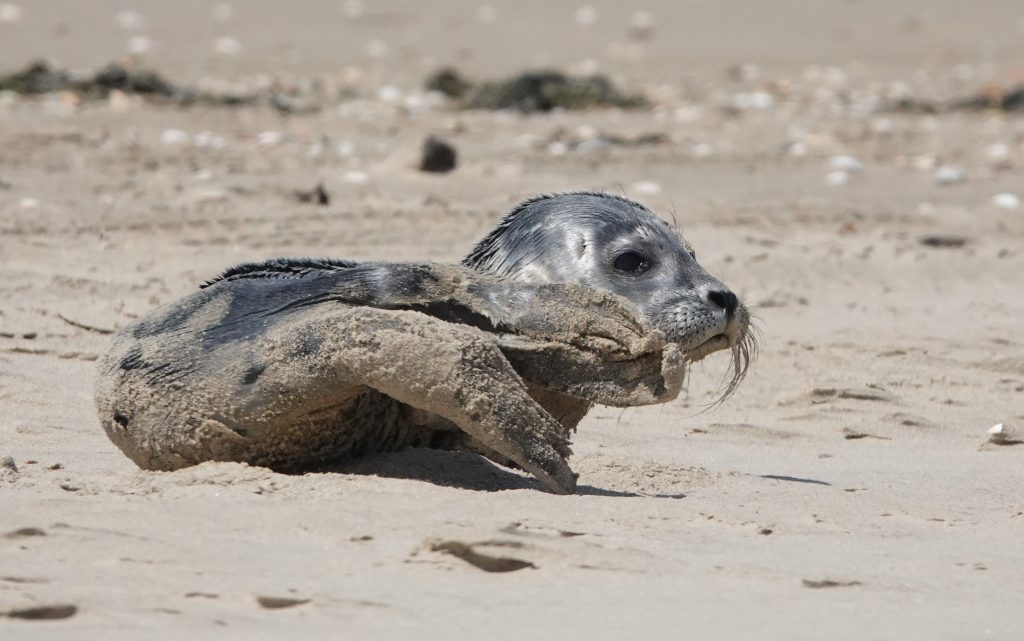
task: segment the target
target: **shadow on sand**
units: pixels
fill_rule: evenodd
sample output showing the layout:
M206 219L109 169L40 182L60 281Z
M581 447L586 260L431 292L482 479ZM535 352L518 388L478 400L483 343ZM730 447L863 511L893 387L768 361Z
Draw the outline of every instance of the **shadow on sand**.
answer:
M379 476L389 478L417 480L443 486L476 491L532 490L544 493L546 489L539 482L522 472L501 467L476 454L428 449L410 449L399 452L380 453L353 460L336 463L315 471ZM685 494L645 494L603 488L580 484L575 494L586 496L684 499Z

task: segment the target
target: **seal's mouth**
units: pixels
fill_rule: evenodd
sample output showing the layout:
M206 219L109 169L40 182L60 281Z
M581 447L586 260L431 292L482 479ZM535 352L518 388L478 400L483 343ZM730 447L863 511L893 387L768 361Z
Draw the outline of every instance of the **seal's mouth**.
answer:
M702 360L713 353L731 348L736 345L736 336L724 333L720 333L708 339L694 347L684 351L685 359L692 364Z

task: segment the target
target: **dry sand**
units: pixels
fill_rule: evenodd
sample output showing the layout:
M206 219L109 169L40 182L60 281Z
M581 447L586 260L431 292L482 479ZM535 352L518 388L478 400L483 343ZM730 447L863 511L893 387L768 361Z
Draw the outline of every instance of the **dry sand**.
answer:
M196 84L206 77L252 82L254 72L285 78L341 77L356 97L320 112L286 117L268 108L161 108L125 98L76 106L68 96L0 97L0 452L18 468L0 470L0 612L58 604L78 607L68 619L41 621L0 619L0 638L460 638L465 637L791 639L1021 639L1024 622L1024 445L984 445L990 425L1024 421L1024 208L997 208L990 198L1005 191L1024 198L1024 116L991 113L905 114L880 112L878 97L951 97L1019 80L1024 52L1024 9L1019 2L652 2L653 38L632 40L625 25L636 8L594 1L591 12L545 3L447 3L298 1L235 2L232 16L206 2L23 0L19 12L1 6L0 55L6 71L45 55L68 67L94 67L148 44L145 62L178 82ZM359 474L282 475L238 465L205 465L174 473L141 473L103 436L91 405L95 358L107 348L107 331L186 293L230 263L281 255L457 261L511 204L532 193L590 186L625 192L680 222L703 263L755 308L764 331L761 356L737 395L708 412L728 359L710 359L694 372L687 396L672 404L624 411L598 409L581 424L572 465L581 473L579 496L554 497L523 476L463 455L416 450L365 462ZM565 69L599 69L655 100L653 110L547 114L462 113L422 104L420 81L441 62L487 77L543 64ZM416 151L427 134L440 134L459 148L460 167L441 177L416 171ZM662 132L669 143L595 148L594 131L623 137ZM291 193L321 181L334 198L329 206L299 203ZM966 181L940 186L933 176L941 164L964 169ZM855 156L864 170L829 176L836 155ZM960 247L930 247L919 240L934 234L963 236ZM526 561L490 562L475 553Z

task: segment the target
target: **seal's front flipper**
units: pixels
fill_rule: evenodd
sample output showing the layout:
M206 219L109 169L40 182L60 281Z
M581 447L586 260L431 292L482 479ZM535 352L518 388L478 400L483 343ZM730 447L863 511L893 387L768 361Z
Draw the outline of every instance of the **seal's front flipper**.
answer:
M307 329L324 338L318 353L334 359L344 379L373 388L400 402L439 415L455 424L475 441L514 461L535 476L550 490L559 493L572 493L575 487L575 476L565 459L570 455L568 432L531 397L526 386L503 355L492 336L474 328L446 322L408 311L361 308L345 323L332 323L329 315L319 315Z

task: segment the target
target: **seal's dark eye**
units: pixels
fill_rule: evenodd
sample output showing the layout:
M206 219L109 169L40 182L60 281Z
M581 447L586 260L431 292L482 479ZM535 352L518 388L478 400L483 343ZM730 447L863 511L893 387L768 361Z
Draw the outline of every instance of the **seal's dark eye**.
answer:
M613 267L618 271L635 275L645 273L650 267L650 261L643 255L634 251L627 251L616 256L613 262Z

